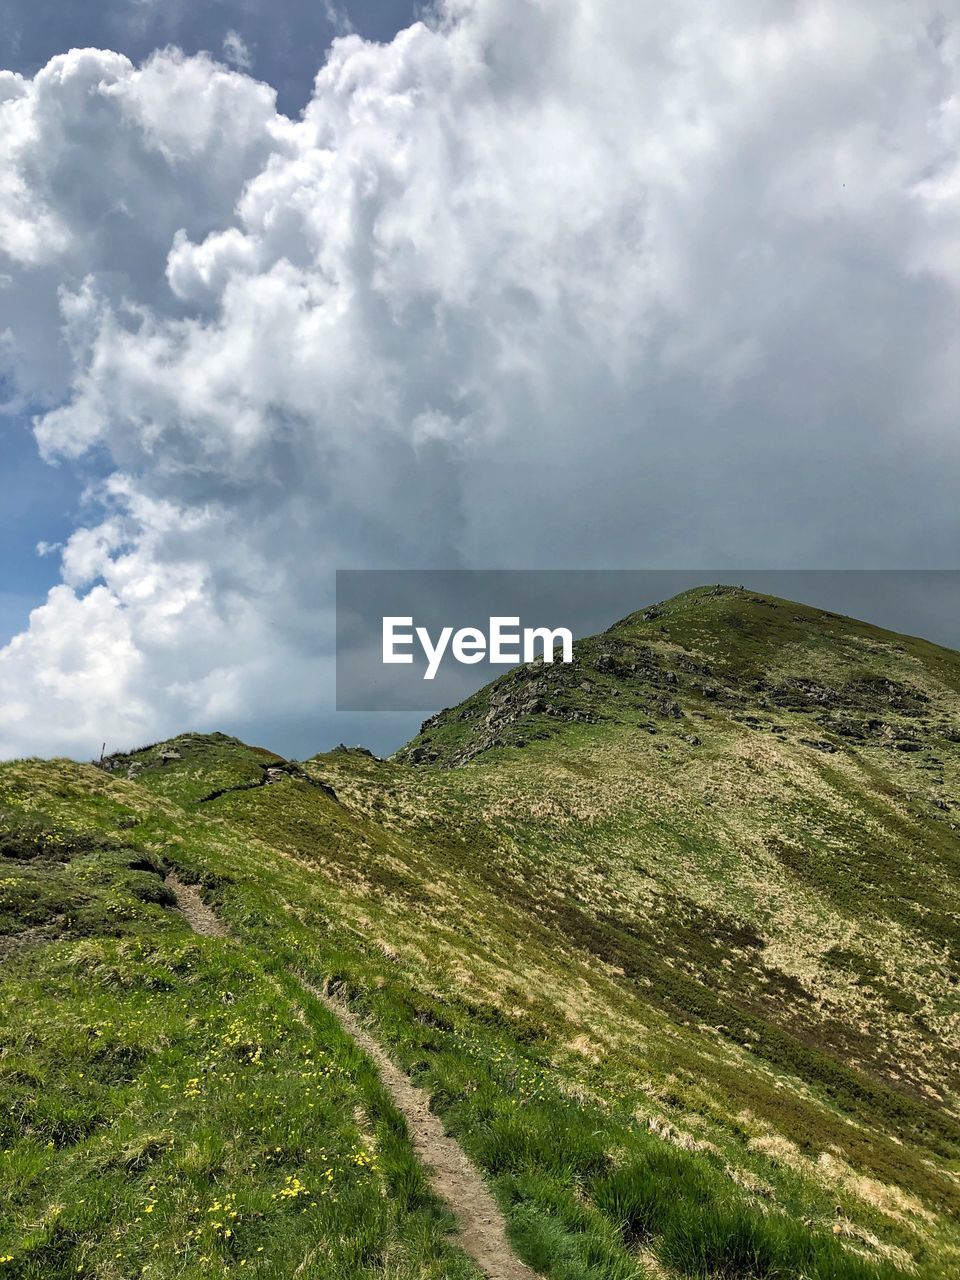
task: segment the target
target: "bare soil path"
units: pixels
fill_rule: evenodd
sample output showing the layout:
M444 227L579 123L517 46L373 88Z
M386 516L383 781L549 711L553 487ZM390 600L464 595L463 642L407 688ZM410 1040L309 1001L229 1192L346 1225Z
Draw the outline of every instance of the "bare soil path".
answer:
M481 1174L454 1138L445 1133L440 1118L430 1110L428 1096L399 1069L351 1010L331 995L298 978L303 990L330 1010L364 1053L371 1059L393 1102L406 1119L414 1149L430 1174L432 1188L453 1213L459 1227L459 1243L490 1280L540 1280L539 1276L516 1256L508 1239L505 1220ZM185 885L172 872L165 881L176 895L179 910L194 931L205 936L228 936L225 928L194 886Z
M196 886L183 883L172 871L165 877L165 883L176 895L178 909L194 932L203 936L227 937L227 931L211 908L203 901Z
M430 1110L428 1095L410 1081L409 1077L394 1064L379 1044L344 1004L307 983L302 983L305 989L334 1013L345 1029L374 1064L394 1104L406 1119L416 1153L432 1174L431 1181L434 1190L456 1217L460 1231L460 1244L491 1280L539 1280L537 1274L516 1256L509 1242L504 1217L478 1170L454 1138L445 1133L440 1118Z

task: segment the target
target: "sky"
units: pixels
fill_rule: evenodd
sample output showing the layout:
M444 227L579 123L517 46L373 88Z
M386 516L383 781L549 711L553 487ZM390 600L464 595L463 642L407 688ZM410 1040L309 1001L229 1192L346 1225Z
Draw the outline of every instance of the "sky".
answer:
M351 4L110 0L97 6L9 0L0 19L0 512L0 755L65 753L82 757L188 729L224 728L298 754L357 736L397 745L408 725L333 712L333 581L336 568L724 568L954 568L959 538L960 23L952 6L882 0L636 4L634 0L445 0L419 10L387 0Z
M187 3L182 0L101 0L94 6L64 0L9 0L0 11L0 67L31 78L57 55L71 49L89 47L119 51L138 64L157 50L172 45L193 56L205 50L228 65L263 80L276 90L278 110L295 118L311 97L314 79L334 38L351 30L370 40L388 41L414 20L419 6L412 0L354 0L348 5L301 0L226 2ZM5 551L0 591L0 644L22 629L29 609L41 603L60 576L56 555L36 555L37 545L55 546L65 541L82 516L81 499L86 485L106 474L91 457L83 460L83 466L61 467L42 460L32 434L30 405L0 420L0 468L4 500L0 509L0 538ZM0 382L0 404L8 398ZM0 238L0 259L5 250Z

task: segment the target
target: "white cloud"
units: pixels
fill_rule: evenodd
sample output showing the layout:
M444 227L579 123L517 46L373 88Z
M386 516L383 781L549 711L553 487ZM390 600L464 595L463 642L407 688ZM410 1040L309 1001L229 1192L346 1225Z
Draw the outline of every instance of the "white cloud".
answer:
M41 404L36 437L48 458L108 457L113 474L94 497L103 516L72 535L63 552L64 582L0 656L0 749L80 749L92 732L145 737L244 708L248 714L327 699L331 569L351 564L657 564L713 560L891 564L947 559L955 549L957 248L951 211L958 173L958 39L933 4L823 3L638 6L630 0L450 0L431 25L418 24L381 46L350 35L335 42L301 121L277 115L270 89L233 70L168 49L137 69L119 55L83 50L55 59L31 81L0 78L0 229L11 283L0 295L3 356L24 400Z
M125 299L166 313L174 305L163 271L177 229L195 237L229 225L244 184L279 145L289 122L277 114L270 88L215 64L204 56L187 59L173 50L158 54L138 70L120 54L78 49L53 59L30 81L8 76L9 94L0 104L0 248L9 265L0 264L12 283L0 292L0 332L9 328L14 339L6 345L6 361L25 401L59 402L68 391L70 378L78 370L62 340L61 292L77 291L86 277L96 280L99 293L118 309Z
M246 43L236 30L230 28L224 37L222 44L224 57L228 64L240 71L248 71L252 66L252 59L250 50Z
M341 5L334 3L334 0L322 0L322 8L327 21L335 32L340 36L353 33L353 25L345 8Z

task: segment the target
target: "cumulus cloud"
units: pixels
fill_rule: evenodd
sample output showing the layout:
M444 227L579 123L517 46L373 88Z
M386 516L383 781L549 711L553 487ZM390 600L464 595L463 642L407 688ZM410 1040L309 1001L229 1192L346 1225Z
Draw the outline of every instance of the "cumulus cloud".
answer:
M956 341L960 28L933 4L851 3L638 6L629 0L446 0L429 19L378 45L349 34L334 42L301 120L278 115L270 87L208 58L161 50L140 68L107 51L76 51L53 60L32 79L0 77L0 298L1 372L16 389L10 403L35 406L37 444L49 460L106 459L106 478L88 498L93 516L63 548L63 582L0 656L0 750L89 750L90 733L126 741L227 716L326 705L333 568L350 565L633 565L717 563L896 564L947 562L956 549Z

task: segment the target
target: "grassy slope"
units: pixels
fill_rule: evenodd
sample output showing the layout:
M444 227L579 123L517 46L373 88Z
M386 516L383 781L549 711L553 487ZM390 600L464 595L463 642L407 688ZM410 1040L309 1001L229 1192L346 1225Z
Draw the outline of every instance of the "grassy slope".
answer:
M433 1094L437 1108L495 1183L523 1255L553 1277L629 1277L664 1266L675 1275L875 1276L911 1263L926 1277L959 1273L960 1143L956 1106L958 924L960 656L832 616L747 594L692 592L579 646L576 667L517 671L434 723L393 763L346 752L317 757L304 768L339 798L292 774L261 787L266 756L223 737L178 739L179 758L162 763L151 749L108 773L64 762L22 762L0 768L0 799L10 836L0 868L0 928L8 937L3 1000L27 1014L4 1022L0 1088L15 1101L0 1167L8 1271L26 1276L150 1274L293 1274L293 1258L312 1248L312 1275L471 1275L468 1262L441 1242L442 1216L429 1201L393 1115L366 1066L288 980L289 970L332 981L373 1020L383 1042ZM243 943L189 937L143 860L197 877ZM205 1210L230 1194L236 1218L214 1231ZM306 1195L280 1195L298 1177Z
M0 1273L10 1277L292 1275L306 1258L312 1277L379 1275L386 1259L392 1275L477 1278L474 1268L444 1242L449 1217L434 1203L406 1140L404 1128L372 1071L331 1017L258 950L218 938L195 938L170 907L172 897L158 874L167 865L160 851L178 840L179 814L134 796L135 784L105 783L90 769L53 761L5 770L6 838L0 840L0 944L4 947L0 1007ZM117 826L139 815L143 825L134 831Z

